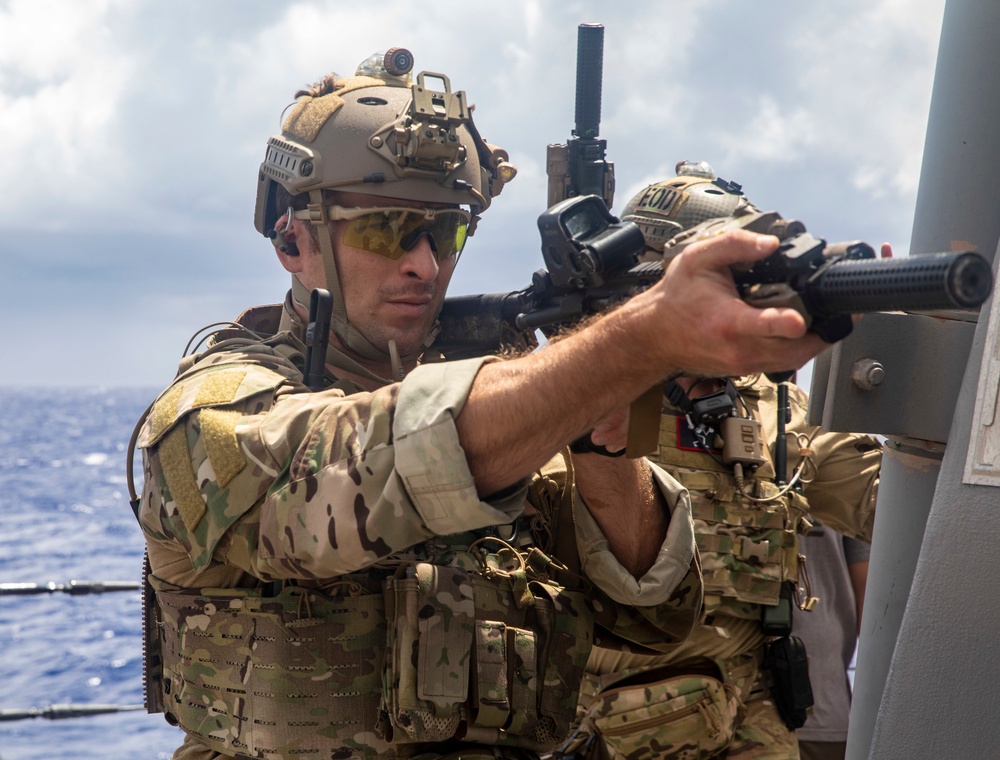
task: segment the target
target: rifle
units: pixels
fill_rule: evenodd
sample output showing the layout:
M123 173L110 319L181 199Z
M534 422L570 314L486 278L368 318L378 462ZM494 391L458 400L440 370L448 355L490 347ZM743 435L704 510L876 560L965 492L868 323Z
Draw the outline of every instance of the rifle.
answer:
M608 209L612 206L615 186L613 163L606 160L606 140L598 139L601 110L604 26L600 24L580 24L578 28L575 115L575 124L567 144L549 144L547 148L548 208L565 200L591 195L600 196ZM551 300L557 310L564 306L571 311L552 315L552 322L565 323L580 315L596 310L592 295L586 307L573 308L567 299L549 298L548 272L541 270L535 276L543 279L521 291L446 298L440 317L441 332L433 344L449 359L459 359L506 351L519 352L536 347L535 326L534 304L540 305ZM537 315L544 322L548 317Z
M854 326L850 314L878 311L928 311L977 308L989 297L993 282L990 263L977 252L935 253L896 259L878 259L872 247L862 242L827 245L825 240L813 237L801 222L783 219L777 212L753 212L740 217L709 220L677 236L667 245L666 257L672 257L693 243L734 227L778 236L780 243L776 252L749 266L731 268L739 296L754 306L787 306L800 311L812 330L832 344L846 337ZM441 331L434 345L447 359L498 353L511 345L510 335L532 335L537 328L545 332L614 307L656 283L664 274L664 262L638 262L646 244L637 225L613 217L600 197L593 195L566 199L542 213L538 220L545 265L533 275L531 284L519 291L446 298L440 316ZM631 441L628 454L637 456L650 446L648 439ZM647 404L657 403L654 419L658 417L661 389L656 388L644 397Z
M615 186L613 163L606 161L606 140L598 138L601 109L604 26L600 24L580 24L578 28L575 113L575 125L567 144L551 144L547 146L548 207L568 198L592 194L601 196L608 208L612 207Z

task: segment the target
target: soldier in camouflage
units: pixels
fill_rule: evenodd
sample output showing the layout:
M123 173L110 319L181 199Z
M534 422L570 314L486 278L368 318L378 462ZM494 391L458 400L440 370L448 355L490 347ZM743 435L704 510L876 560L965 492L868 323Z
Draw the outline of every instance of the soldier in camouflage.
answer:
M283 305L256 307L213 336L205 350L182 359L176 380L155 400L136 434L144 464L144 489L136 506L147 543L146 708L162 712L187 735L175 758L532 758L555 747L568 733L595 630L640 645L682 641L694 623L702 592L688 498L678 482L645 461L569 453L567 444L588 432L593 444L622 449L624 408L654 382L682 368L714 375L801 365L823 347L792 310L756 310L736 300L728 265L764 257L778 244L770 237L738 232L700 246L672 278L556 345L518 358L427 362L442 299L467 235L514 172L505 152L481 140L463 92L452 92L447 76L423 72L411 81L409 52L397 48L367 60L352 78L329 76L299 95L260 167L255 227L271 240L293 283ZM318 289L331 291L333 304L321 389L305 384L308 303ZM707 330L725 350L703 351Z
M761 373L739 376L681 376L667 383L657 451L649 457L688 488L704 582L704 607L691 635L678 646L666 641L654 651L625 650L598 631L583 684L577 730L563 750L570 756L606 759L706 758L711 757L798 760L796 735L777 709L772 675L768 670L768 645L778 640L772 626L778 611L796 601L807 608L817 601L810 598L804 557L798 553L797 533L808 532L810 515L846 534L870 542L881 457L880 443L869 436L829 433L806 423L807 397L789 382L788 472L776 479L773 446L778 437L778 387ZM718 179L707 163L681 162L675 178L647 186L626 205L621 218L638 224L646 237L646 260L664 259L664 245L677 234L711 218L734 216L756 210L736 184ZM726 461L721 433L744 434L747 419L763 443L758 466L751 472ZM721 425L723 413L732 426Z

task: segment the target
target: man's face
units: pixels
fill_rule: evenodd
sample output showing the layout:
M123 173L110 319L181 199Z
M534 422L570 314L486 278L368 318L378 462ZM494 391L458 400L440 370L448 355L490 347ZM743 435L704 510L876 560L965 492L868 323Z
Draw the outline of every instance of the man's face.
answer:
M415 245L396 260L344 243L344 232L350 221L332 222L335 257L348 319L373 345L386 349L390 340L394 340L400 353L405 356L419 351L439 312L457 260L455 255L438 262L426 235L419 237ZM346 207L425 206L416 202L357 194L339 193L333 203ZM304 284L309 288L324 287L325 277L321 253L307 234L307 243Z

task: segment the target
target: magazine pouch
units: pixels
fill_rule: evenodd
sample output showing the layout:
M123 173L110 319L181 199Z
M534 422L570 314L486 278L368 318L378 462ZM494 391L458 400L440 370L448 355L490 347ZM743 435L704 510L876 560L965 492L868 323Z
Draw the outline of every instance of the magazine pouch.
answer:
M383 689L379 731L391 743L438 742L456 739L486 744L503 744L543 751L550 748L569 731L592 638L592 618L583 596L553 585L504 573L491 574L417 561L386 581L388 643L382 675Z

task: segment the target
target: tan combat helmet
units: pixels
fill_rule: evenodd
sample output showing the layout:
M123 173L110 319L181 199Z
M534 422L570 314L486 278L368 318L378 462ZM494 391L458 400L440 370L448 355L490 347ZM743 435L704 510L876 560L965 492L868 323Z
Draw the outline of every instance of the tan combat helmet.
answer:
M347 319L333 255L333 247L322 190L331 189L383 197L467 207L473 217L468 234L473 234L478 217L516 172L503 149L487 144L478 133L464 91L452 92L449 79L440 73L422 72L412 79L413 56L406 49L394 48L364 60L353 77L339 79L332 75L324 85L300 96L284 120L281 134L270 137L258 177L255 228L279 247L285 244L280 233L274 231L275 223L287 210L278 206L279 186L293 196L308 192L309 219L317 229L326 269L327 286L334 298L332 329L349 349L367 358L384 361L390 356L383 348L372 345ZM438 84L439 91L427 85Z
M741 192L741 185L718 178L710 165L705 162L681 161L676 166L676 177L646 186L625 205L621 216L622 220L636 223L643 234L648 253L662 258L665 244L676 235L709 219L738 216L758 210Z

